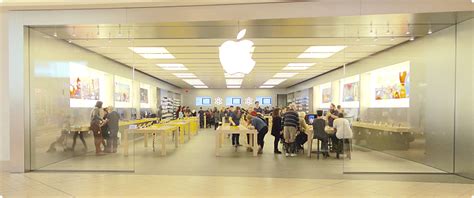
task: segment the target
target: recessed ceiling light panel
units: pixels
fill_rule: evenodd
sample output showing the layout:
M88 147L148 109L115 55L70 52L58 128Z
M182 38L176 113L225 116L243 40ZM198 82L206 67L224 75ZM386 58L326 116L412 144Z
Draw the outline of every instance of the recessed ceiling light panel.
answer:
M138 54L141 56L146 59L175 59L175 57L171 54Z
M130 47L128 48L138 54L169 54L169 52L166 48L162 47Z
M305 70L309 68L310 67L290 67L286 66L288 67L283 68L283 70Z
M208 86L202 85L196 85L198 86L194 86L194 88L208 88Z
M265 85L277 85L287 80L288 79L271 79L267 80L264 84Z
M310 58L319 59L328 58L335 54L336 53L306 53L306 52L301 54L297 57L300 58Z
M179 78L196 78L196 76L192 73L174 73L172 74Z
M273 76L275 78L287 78L292 77L298 74L299 73L278 73Z
M226 84L229 85L241 85L243 81L243 79L226 79Z
M336 53L346 48L348 46L311 46L305 50L305 53Z
M191 85L206 85L199 79L184 79L182 80Z
M310 67L316 64L317 63L290 63L286 66L289 67Z
M348 46L312 46L308 48L303 52L303 53L298 56L298 58L328 58L335 54L336 53L346 48Z
M239 86L233 85L232 85L228 85L227 88L241 88L240 84Z
M263 85L258 88L272 88L275 86L267 85Z

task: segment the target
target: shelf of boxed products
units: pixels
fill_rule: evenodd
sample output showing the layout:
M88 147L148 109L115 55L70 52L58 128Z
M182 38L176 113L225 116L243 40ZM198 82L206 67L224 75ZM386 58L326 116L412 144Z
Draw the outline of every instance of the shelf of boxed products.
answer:
M174 111L173 110L173 101L172 99L167 97L163 97L161 101L162 111L163 115L162 116L163 119L170 118L174 117L173 116Z

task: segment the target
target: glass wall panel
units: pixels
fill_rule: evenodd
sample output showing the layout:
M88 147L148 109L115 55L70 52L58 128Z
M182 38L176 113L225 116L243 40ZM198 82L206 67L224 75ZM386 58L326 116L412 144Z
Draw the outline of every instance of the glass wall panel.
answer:
M55 34L46 34L33 28L29 28L30 104L31 170L107 171L134 171L134 142L130 140L128 156L124 154L125 143L123 134L130 125L130 121L139 117L139 101L140 88L152 90L148 84L140 84L134 77L133 69L76 46L75 42L88 42L99 50L114 51L113 43L106 40L90 40L86 37L97 30L82 30L89 34L79 34L74 38L65 36L60 30L67 30L71 28L57 28L48 28ZM111 110L110 116L106 116L105 107ZM100 108L94 108L99 101L103 102ZM108 125L102 126L104 120L108 120ZM72 31L81 32L80 27ZM128 139L134 139L133 135L129 135Z
M342 79L332 82L333 92L338 93L343 106L350 107L357 107L359 112L355 112L354 116L350 115L354 136L352 140L352 154L351 159L344 157L344 172L413 172L434 173L453 172L454 148L454 124L456 45L456 27L452 26L429 35L419 32L413 34L420 34L412 40L409 36L404 36L405 42L398 46L370 56L347 66ZM375 36L375 38L365 38L372 40L375 46L394 41L392 36ZM347 100L360 99L358 105ZM353 95L358 91L353 89L359 89L359 94Z
M473 96L474 90L474 36L474 19L472 19L461 23L457 27L457 56L456 79L456 123L455 154L455 172L460 175L474 179L474 130L473 126L474 120L473 114L474 110L474 105L472 104L474 100Z

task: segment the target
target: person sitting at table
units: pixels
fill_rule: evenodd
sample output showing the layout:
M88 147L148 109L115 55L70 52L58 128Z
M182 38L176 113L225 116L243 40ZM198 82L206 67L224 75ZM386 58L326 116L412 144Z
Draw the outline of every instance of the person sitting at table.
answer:
M321 141L321 154L322 152L324 158L330 157L329 156L329 146L328 148L329 137L325 130L326 122L323 118L323 112L320 110L318 110L316 116L317 116L312 125L313 125L313 130L314 134L313 138L318 140Z
M252 125L258 131L257 138L257 143L259 147L258 152L258 154L262 154L263 152L264 142L264 138L266 134L268 131L268 126L264 120L263 119L256 116L251 116L253 115L248 114L246 118L247 122L247 125Z
M299 121L298 132L295 140L296 146L297 151L305 149L303 147L303 146L306 142L308 139L308 126L306 123L305 119L306 113L304 112L298 112Z
M342 153L344 144L349 144L349 139L353 139L353 133L350 124L348 120L344 118L344 114L339 112L338 117L338 118L334 120L334 128L335 132L332 136L331 134L331 139L336 148L336 156L339 160L339 155ZM349 151L348 156L350 159L350 153Z

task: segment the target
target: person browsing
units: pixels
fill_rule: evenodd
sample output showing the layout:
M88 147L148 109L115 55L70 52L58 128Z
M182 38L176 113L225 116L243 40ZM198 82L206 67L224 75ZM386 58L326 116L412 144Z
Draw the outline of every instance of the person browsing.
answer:
M252 125L258 131L257 140L257 144L259 145L258 154L262 154L263 152L264 142L264 138L266 134L268 131L268 126L264 120L256 116L253 116L249 114L246 118L247 118L248 125Z

